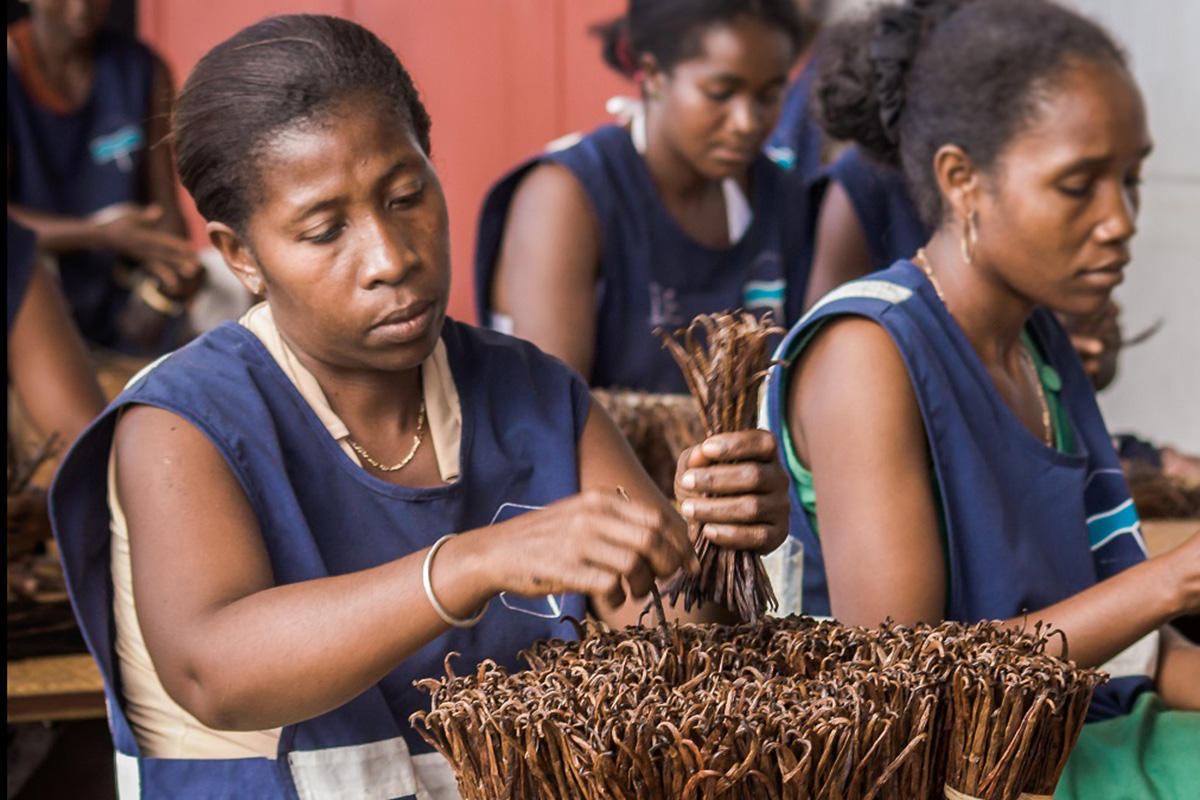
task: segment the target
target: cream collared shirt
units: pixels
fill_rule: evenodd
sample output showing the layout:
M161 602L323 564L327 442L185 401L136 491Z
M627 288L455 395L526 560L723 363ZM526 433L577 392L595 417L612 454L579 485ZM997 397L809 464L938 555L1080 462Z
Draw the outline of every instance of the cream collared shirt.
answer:
M116 648L126 713L143 755L158 758L219 759L253 757L276 758L280 729L246 732L219 731L206 727L173 700L164 689L153 666L138 622L133 592L127 523L116 492L116 459L114 447L109 459L108 496L111 515L111 566L114 588L114 613L116 628ZM462 422L461 407L443 342L439 340L432 355L421 365L423 390L429 434L442 479L448 483L458 478ZM260 304L249 310L239 322L256 335L349 458L362 465L347 441L348 431L341 419L335 414L315 377L304 367L280 335L268 305Z

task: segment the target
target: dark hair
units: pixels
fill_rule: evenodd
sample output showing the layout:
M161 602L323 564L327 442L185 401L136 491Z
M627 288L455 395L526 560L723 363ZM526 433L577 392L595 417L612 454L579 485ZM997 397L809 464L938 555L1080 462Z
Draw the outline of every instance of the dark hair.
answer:
M831 137L856 141L866 154L886 164L902 165L913 196L927 225L941 222L942 202L933 171L933 157L942 145L958 144L984 172L990 169L1007 144L1033 120L1038 100L1074 59L1126 67L1125 57L1109 35L1096 24L1048 0L909 0L901 5L883 6L864 18L833 26L819 45L813 91L817 121Z
M182 181L204 218L222 222L241 232L257 198L252 192L258 177L254 168L257 154L287 127L310 124L346 97L365 93L383 98L404 123L408 124L426 153L430 153L430 120L411 78L392 50L370 31L348 20L318 15L282 15L268 18L242 30L208 52L193 69L179 96L174 113L173 130L178 168Z
M727 24L744 17L758 20L785 33L793 45L793 51L797 56L808 46L815 32L815 24L800 15L794 0L631 0L626 14L610 22L597 25L591 29L603 42L602 55L607 64L629 78L636 74L638 59L643 54L652 54L663 70L670 71L677 63L699 54L703 29L715 24Z

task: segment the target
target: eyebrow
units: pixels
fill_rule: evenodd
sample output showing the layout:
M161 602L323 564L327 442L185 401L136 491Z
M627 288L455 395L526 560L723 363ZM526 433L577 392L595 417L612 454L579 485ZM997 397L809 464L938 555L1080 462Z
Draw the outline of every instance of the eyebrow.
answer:
M315 202L301 209L292 219L292 223L299 223L313 216L338 207L344 202L342 197L330 197ZM387 183L394 179L397 175L412 167L419 162L413 159L404 158L395 163L380 179L379 183Z
M1064 173L1069 173L1088 169L1106 164L1112 160L1114 156L1108 155L1103 156L1087 157L1071 163L1064 168ZM1143 160L1149 156L1153 149L1153 144L1148 144L1139 151L1138 156L1139 161Z

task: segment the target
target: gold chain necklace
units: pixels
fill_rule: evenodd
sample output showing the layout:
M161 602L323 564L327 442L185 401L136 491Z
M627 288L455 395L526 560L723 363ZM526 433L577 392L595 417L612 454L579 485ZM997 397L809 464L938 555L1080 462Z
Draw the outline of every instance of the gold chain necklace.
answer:
M389 473L398 471L408 465L415 456L423 440L426 411L423 399L419 411L417 428L412 447L405 457L399 462L391 466L384 465L372 457L362 446L349 436L346 437L346 441L355 452L370 465L380 471Z
M1021 360L1035 388L1041 410L1042 434L1043 442L1049 447L1054 448L1054 431L1048 401L1034 361L1032 356L1023 345L1019 345L1019 354L1024 357ZM930 263L922 247L911 260L920 268L929 280L941 302L946 305L945 296L934 274Z

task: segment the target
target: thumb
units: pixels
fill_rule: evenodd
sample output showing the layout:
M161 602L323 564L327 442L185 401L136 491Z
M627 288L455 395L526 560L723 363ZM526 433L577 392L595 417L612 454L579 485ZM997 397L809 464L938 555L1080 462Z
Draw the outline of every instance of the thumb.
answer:
M145 223L154 223L159 221L163 215L163 210L161 206L157 204L150 204L143 207L140 211L138 215L141 221Z

